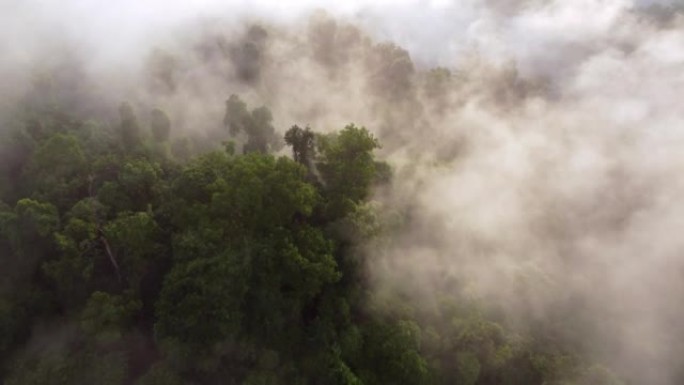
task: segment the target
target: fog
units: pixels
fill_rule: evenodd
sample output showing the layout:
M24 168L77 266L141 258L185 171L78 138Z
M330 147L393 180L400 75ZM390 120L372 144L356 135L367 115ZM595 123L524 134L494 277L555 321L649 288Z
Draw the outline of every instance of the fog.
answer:
M574 320L576 330L560 332L568 339L636 384L673 385L683 374L684 302L684 150L684 4L677 2L611 0L545 1L541 0L391 1L348 1L333 5L318 1L214 1L174 2L10 1L1 5L0 24L5 30L0 40L2 88L0 92L0 122L9 126L11 106L23 100L56 104L76 111L83 119L113 119L122 100L130 102L142 118L154 106L166 110L178 132L208 132L221 126L226 98L236 93L253 105L268 105L280 132L296 124L326 132L353 122L370 128L384 145L380 155L394 167L393 186L377 191L375 199L388 222L398 212L406 221L366 248L373 287L408 291L416 306L428 306L446 291L451 278L459 282L456 295L469 295L502 307L513 321L526 328L561 317ZM438 65L449 71L429 71Z

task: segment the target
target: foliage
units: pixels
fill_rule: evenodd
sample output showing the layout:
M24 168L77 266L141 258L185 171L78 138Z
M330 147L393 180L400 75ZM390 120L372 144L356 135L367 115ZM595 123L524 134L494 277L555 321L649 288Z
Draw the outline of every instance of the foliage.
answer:
M121 104L117 122L84 122L56 109L35 108L8 138L16 150L0 168L0 260L6 272L0 282L0 374L7 384L323 384L346 385L403 384L620 384L619 379L605 367L587 362L563 345L540 349L533 333L522 333L451 291L431 315L426 306L406 301L407 294L397 289L378 294L367 281L365 245L389 231L379 206L370 201L375 187L391 182L391 167L375 158L380 142L368 129L351 124L326 136L295 125L281 138L277 136L270 110L264 106L252 110L234 94L227 101L223 130L203 138L196 136L170 138L172 121L160 108L152 110L148 126L139 123L131 104ZM367 64L383 73L373 85L406 97L413 67L406 52L390 44L374 47ZM251 31L236 59L254 60L267 34L258 28ZM451 74L437 70L427 78L426 91L437 96ZM173 67L153 63L167 89L173 89ZM273 156L283 142L291 146L293 158Z
M229 133L233 136L242 133L247 134L247 141L244 145L243 152L256 152L265 153L278 150L281 146L280 139L275 133L275 129L272 124L273 117L270 110L264 106L255 109L250 112L247 110L247 106L238 96L233 94L229 98L226 102L226 111L224 119L224 125L229 129Z

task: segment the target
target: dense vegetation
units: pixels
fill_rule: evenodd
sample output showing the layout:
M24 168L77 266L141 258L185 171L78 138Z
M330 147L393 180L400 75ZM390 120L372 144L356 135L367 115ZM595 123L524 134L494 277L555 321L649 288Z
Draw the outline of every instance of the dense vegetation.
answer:
M497 312L455 292L435 294L436 308L408 302L401 292L375 292L368 284L364 260L371 257L362 246L403 221L388 224L381 221L369 199L375 186L391 183L390 167L374 157L380 142L365 128L351 125L326 136L294 125L283 138L276 134L268 107L250 110L237 95L229 98L222 130L204 137L172 135L172 124L164 112L156 108L144 124L128 103L120 106L119 120L110 124L82 121L54 107L27 107L15 118L16 128L6 131L0 174L0 261L4 272L0 286L0 362L4 384L369 384L620 384L608 370L584 360L569 347L539 331L524 332L508 324ZM272 155L284 145L291 146L293 158Z

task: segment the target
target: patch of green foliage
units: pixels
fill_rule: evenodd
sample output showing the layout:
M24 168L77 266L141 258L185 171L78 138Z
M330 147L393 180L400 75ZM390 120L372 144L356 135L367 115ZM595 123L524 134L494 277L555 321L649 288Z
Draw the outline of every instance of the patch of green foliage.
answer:
M294 126L282 139L275 137L271 113L265 106L249 111L239 97L232 95L227 104L223 147L195 152L202 140L174 135L170 118L160 109L153 110L150 128L140 123L131 104L120 105L120 121L107 125L86 124L59 111L32 109L26 123L7 135L18 143L10 166L0 169L0 259L5 273L0 283L0 375L9 384L334 384L343 385L408 384L560 384L586 380L596 385L620 383L606 368L589 365L561 345L553 349L538 349L533 336L520 334L489 317L455 293L438 300L440 317L424 317L399 295L375 296L365 279L364 254L359 244L383 232L375 207L369 202L374 186L391 181L391 168L376 158L379 141L366 128L352 125L327 135ZM293 148L293 158L272 155L283 141ZM236 151L235 140L241 134L248 135L241 151Z

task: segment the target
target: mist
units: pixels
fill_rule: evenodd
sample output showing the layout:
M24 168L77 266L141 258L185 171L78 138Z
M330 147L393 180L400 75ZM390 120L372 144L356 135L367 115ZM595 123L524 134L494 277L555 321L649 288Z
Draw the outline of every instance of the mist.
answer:
M561 319L577 328L553 332L617 372L632 384L675 385L684 377L684 306L684 199L684 103L684 4L675 1L585 0L571 2L554 0L380 1L352 1L334 5L318 1L277 2L213 1L196 2L124 1L104 5L94 2L9 1L2 12L0 122L5 128L14 124L14 105L24 102L60 106L87 120L114 121L121 102L129 102L143 121L154 107L167 112L177 135L184 133L208 134L222 127L226 98L235 93L252 105L267 105L273 112L275 129L282 133L294 123L328 133L352 122L368 127L382 142L381 156L394 170L391 185L375 190L374 199L384 221L402 220L364 247L370 282L375 289L403 291L415 306L430 308L444 295L475 297L501 309L505 317L522 330Z

